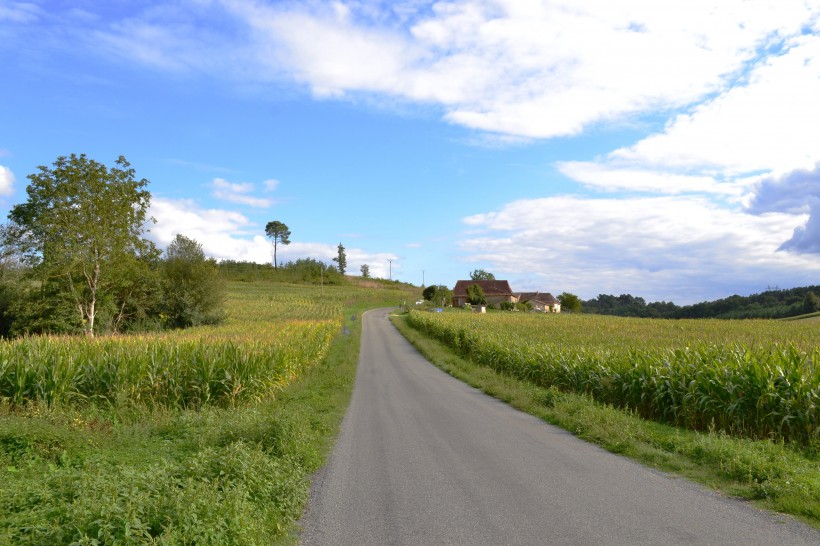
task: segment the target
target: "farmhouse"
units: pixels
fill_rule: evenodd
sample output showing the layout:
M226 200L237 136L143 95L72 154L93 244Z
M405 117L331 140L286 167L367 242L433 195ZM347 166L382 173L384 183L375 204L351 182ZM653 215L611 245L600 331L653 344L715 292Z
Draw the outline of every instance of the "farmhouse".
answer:
M473 285L479 285L484 292L487 301L487 305L494 306L504 302L513 303L518 303L517 297L512 291L507 280L459 280L454 287L452 301L454 307L460 307L468 303L467 288Z
M561 304L551 293L531 292L517 293L518 302L523 303L529 302L533 310L548 313L560 313L561 309Z

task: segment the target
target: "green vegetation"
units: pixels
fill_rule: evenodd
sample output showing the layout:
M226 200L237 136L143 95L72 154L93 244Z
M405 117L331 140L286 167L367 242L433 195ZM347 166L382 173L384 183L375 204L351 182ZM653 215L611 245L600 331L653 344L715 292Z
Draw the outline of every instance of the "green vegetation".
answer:
M671 302L657 302L647 303L643 298L625 294L618 296L603 294L583 302L584 312L598 314L650 318L710 318L733 319L763 318L767 319L791 317L820 311L820 286L811 286L784 290L773 289L746 297L736 295L713 301L684 306L678 306Z
M467 287L467 301L472 305L486 305L487 301L485 293L481 286L474 284Z
M287 225L279 221L271 221L266 224L265 233L272 241L274 252L274 256L273 263L274 269L278 269L277 248L279 244L285 245L289 245L291 232Z
M338 271L343 275L345 274L347 266L346 257L345 247L340 242L337 249L337 256L332 259L337 263Z
M793 515L820 529L820 454L816 448L806 448L769 441L731 437L712 428L700 433L645 420L634 412L596 401L588 395L563 392L554 386L540 386L462 357L450 346L429 337L409 325L409 315L392 317L396 326L429 360L446 372L519 409L565 429L586 440L650 466L681 475L731 495L753 500L757 506ZM478 320L495 320L501 313L495 313L474 318ZM624 324L616 321L610 324L615 328ZM548 335L547 322L541 335Z
M294 541L295 523L305 507L310 475L322 465L350 397L358 354L360 314L366 308L396 304L419 296L398 285L366 289L355 286L300 286L278 283L233 281L228 286L225 323L149 335L87 338L47 337L2 342L0 384L10 391L0 394L0 544L266 544Z
M470 274L470 279L475 281L476 280L496 280L494 274L483 269L475 269Z
M557 298L561 304L562 311L568 312L579 313L582 309L582 305L581 301L579 297L573 294L566 292L564 292L557 297Z
M430 285L423 290L422 294L424 299L440 307L444 307L451 304L453 293L446 285Z
M60 299L45 298L65 305L63 311L77 327L90 336L94 335L98 309L105 295L114 296L140 282L140 277L131 273L156 258L156 250L151 242L143 238L144 226L150 202L150 193L146 190L147 180L136 180L134 171L124 157L120 157L112 169L85 157L72 154L69 158L59 157L52 168L41 166L38 173L29 175L28 202L14 206L9 214L12 226L4 232L7 237L6 246L15 246L26 262L34 267L41 284L41 292L52 290L60 292ZM127 302L114 301L116 307Z
M218 268L223 279L250 282L259 281L297 283L320 285L343 285L348 283L345 277L333 265L329 266L318 260L311 258L305 258L281 264L276 269L270 264L261 264L228 260L219 261Z
M11 208L8 222L0 231L0 334L4 337L38 334L64 334L85 333L89 338L99 333L147 331L219 322L223 315L223 286L212 260L206 260L197 242L180 235L172 242L164 259L153 243L145 238L151 196L145 179L137 180L129 163L121 156L112 169L87 157L72 154L69 158L59 157L52 167L41 166L38 173L29 175L28 200Z
M478 363L542 387L556 387L562 391L588 394L600 402L631 409L644 418L701 431L711 429L753 438L769 438L820 448L820 373L814 368L820 359L816 324L772 321L672 321L592 316L494 313L485 318L458 312L437 314L414 311L408 316L409 325L451 347Z
M224 281L220 278L215 260L206 258L201 244L178 233L166 250L166 256L162 266L163 308L164 323L181 328L200 325L221 323L224 318L223 302L225 296Z

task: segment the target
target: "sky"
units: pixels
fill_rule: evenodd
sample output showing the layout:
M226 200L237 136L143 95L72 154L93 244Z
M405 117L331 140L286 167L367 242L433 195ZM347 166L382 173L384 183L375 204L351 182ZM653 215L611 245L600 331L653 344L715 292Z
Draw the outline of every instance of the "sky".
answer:
M150 237L162 249L179 233L196 240L212 258L271 263L272 245L263 232L268 221L281 220L291 229L291 244L277 249L280 262L308 257L329 263L344 244L350 274L359 275L365 263L373 276L423 285L453 285L477 268L509 281L514 291L570 292L583 298L625 293L679 305L820 283L820 2L799 0L654 1L650 0L479 0L427 1L115 0L28 1L0 0L0 215L26 200L27 176L60 157L78 153L110 166L124 155L152 193Z

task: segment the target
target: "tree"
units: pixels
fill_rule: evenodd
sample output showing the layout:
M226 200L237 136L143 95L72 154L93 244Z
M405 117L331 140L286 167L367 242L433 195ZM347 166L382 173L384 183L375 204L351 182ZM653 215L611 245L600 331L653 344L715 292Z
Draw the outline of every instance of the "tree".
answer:
M274 269L278 269L277 256L277 248L278 244L287 245L291 242L289 238L291 233L287 225L279 221L271 221L266 224L265 231L266 235L272 240L274 252Z
M813 292L808 290L805 295L802 307L802 311L807 314L817 312L815 311L820 311L820 297Z
M468 302L473 305L486 305L487 303L485 293L480 285L474 284L475 285L470 285L467 289Z
M365 264L363 264L360 269L361 269L361 274L363 278L369 278L370 274L369 265Z
M446 302L451 300L452 296L452 292L446 285L430 285L423 290L422 294L424 299L443 306Z
M496 280L493 274L483 269L477 269L470 273L470 279L475 281L476 280Z
M168 324L175 327L183 327L217 323L225 317L223 307L225 292L224 283L219 275L215 260L206 258L201 245L194 240L178 233L166 250L163 266L163 289L165 296L164 308Z
M581 301L579 297L573 294L566 292L561 293L557 299L559 300L563 309L568 310L574 312L581 312Z
M333 257L333 261L337 262L337 266L340 273L343 275L345 274L346 266L347 266L346 259L345 247L340 242L337 249L338 253L337 257Z
M59 156L51 168L40 165L38 173L29 175L28 202L12 207L8 217L16 226L15 241L29 263L34 265L43 285L56 281L71 303L83 331L93 338L99 299L119 272L123 278L127 276L127 263L136 256L147 255L157 252L152 243L142 237L151 195L145 188L149 181L136 179L134 170L122 155L111 169L85 156L73 154L69 157Z

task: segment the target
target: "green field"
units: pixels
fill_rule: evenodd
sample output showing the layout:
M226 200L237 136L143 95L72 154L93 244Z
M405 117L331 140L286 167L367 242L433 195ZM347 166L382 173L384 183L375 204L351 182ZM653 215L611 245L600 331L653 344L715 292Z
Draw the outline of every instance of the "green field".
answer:
M353 381L358 348L359 314L368 307L394 305L418 297L394 286L302 286L263 282L230 282L227 303L228 319L225 324L150 335L87 338L57 337L25 338L0 344L0 544L267 544L290 541L306 500L310 474L320 467L348 401Z
M746 321L633 319L592 315L547 315L516 313L475 314L462 312L434 313L411 311L409 325L446 344L480 364L543 387L553 386L565 392L587 393L599 401L635 411L644 418L696 430L719 430L735 435L796 443L805 446L820 444L820 331L815 323L750 320Z

